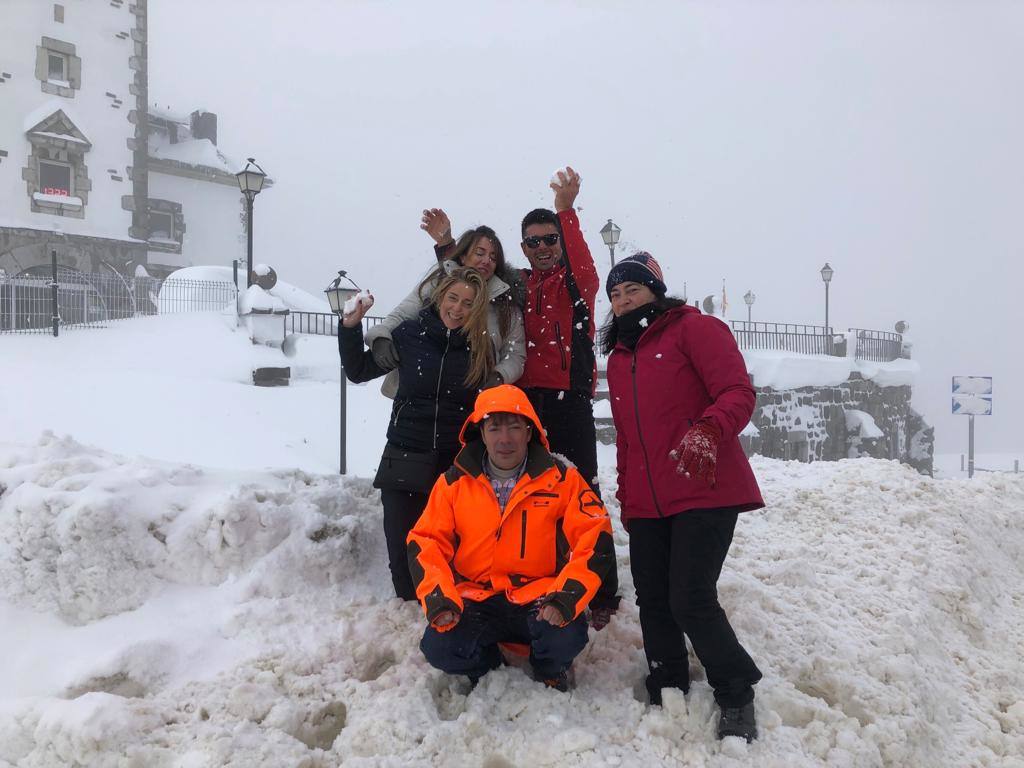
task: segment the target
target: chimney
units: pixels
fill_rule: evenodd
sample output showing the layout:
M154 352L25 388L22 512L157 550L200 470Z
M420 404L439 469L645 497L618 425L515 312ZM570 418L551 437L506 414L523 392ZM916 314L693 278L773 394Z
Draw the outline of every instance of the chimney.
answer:
M190 128L193 139L209 139L213 145L217 146L217 114L198 110L191 113L190 120Z

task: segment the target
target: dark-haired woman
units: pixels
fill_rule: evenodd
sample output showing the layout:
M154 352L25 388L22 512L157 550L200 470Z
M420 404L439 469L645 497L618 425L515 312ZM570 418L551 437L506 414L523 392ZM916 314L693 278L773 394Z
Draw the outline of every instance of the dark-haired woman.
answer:
M381 492L389 565L397 597L415 601L415 590L407 562L406 538L425 506L435 479L450 467L460 447L458 435L473 406L476 395L490 377L494 367L493 349L487 331L487 292L482 278L475 270L460 268L447 275L433 288L428 305L420 310L416 318L399 323L392 332L399 381L387 432L387 441L374 484ZM393 369L377 364L371 351L363 348L362 318L373 304L372 297L364 297L352 312L343 316L339 336L339 348L348 380L358 384L384 375Z
M522 311L523 299L521 286L513 271L507 269L501 243L493 229L484 225L468 230L456 241L452 239L448 217L439 209L424 210L423 227L438 244L434 249L439 265L426 276L412 292L390 312L384 320L367 331L366 338L379 365L394 367L396 360L391 336L394 329L402 322L416 317L439 282L459 267L476 270L486 286L488 300L487 317L487 331L494 350L495 365L485 386L514 382L522 375L526 355ZM382 391L387 397L393 397L398 387L398 374L391 374L385 380Z
M610 272L606 284L613 311L600 339L608 357L607 374L617 441L618 502L629 537L631 564L649 673L645 681L652 704L661 704L661 690L669 686L688 691L689 675L684 633L689 638L721 709L717 735L756 738L753 686L762 675L738 640L718 600L716 584L731 543L738 513L763 507L760 490L737 437L753 413L756 398L742 357L727 325L667 295L660 266L648 253L638 253L619 262Z

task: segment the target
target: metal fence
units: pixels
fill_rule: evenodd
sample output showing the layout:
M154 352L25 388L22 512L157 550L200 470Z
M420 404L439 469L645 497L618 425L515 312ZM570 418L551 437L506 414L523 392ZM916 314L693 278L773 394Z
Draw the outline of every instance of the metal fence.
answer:
M284 332L286 336L290 334L300 334L338 336L338 315L331 313L322 313L291 311L284 319ZM378 323L383 321L385 317L368 315L363 317L363 326L364 332Z
M758 349L786 351L804 354L818 354L831 355L835 353L834 336L832 327L808 325L742 321L731 321L731 326L740 349Z
M856 350L855 355L857 359L881 362L889 362L900 358L902 354L902 335L898 333L852 328L848 329L856 335Z
M58 322L61 328L101 327L110 321L138 316L219 310L235 301L237 292L233 284L216 281L183 280L174 278L162 280L146 276L129 277L118 273L89 273L58 267L56 284ZM53 283L51 267L35 267L13 278L0 274L0 333L52 333L53 299Z

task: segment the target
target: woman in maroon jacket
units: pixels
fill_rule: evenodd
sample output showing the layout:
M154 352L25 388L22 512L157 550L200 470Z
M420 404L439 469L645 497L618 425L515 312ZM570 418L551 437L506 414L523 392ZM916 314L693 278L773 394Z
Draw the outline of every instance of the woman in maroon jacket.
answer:
M639 253L618 263L609 273L606 285L613 313L602 331L602 347L609 356L607 370L613 417L617 433L618 498L623 522L629 534L631 564L649 673L646 683L652 704L660 704L662 687L689 690L688 658L683 634L688 636L721 709L717 734L756 738L752 687L762 675L738 640L718 600L716 584L733 536L738 513L764 506L754 475L737 438L753 412L756 397L734 338L726 324L668 296L659 264L647 253Z

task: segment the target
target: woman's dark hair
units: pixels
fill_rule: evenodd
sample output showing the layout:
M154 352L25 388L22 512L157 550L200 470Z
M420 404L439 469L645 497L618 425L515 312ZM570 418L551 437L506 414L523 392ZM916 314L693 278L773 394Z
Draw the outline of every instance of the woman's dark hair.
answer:
M525 291L517 289L521 282L516 270L509 269L506 262L502 245L494 230L488 226L482 225L466 231L460 236L446 257L460 265L464 264L464 258L482 237L489 239L495 250L495 274L510 286L510 290L497 297L489 297L496 310L500 335L503 339L507 338L512 322L514 304L521 309L525 302ZM418 291L422 301L427 301L434 286L446 276L443 266L439 266L426 276L419 286Z
M608 356L615 347L618 341L619 330L617 319L610 310L606 320L599 332L599 345L601 354ZM676 307L687 305L687 300L668 296L655 297L654 305L663 312Z

